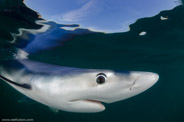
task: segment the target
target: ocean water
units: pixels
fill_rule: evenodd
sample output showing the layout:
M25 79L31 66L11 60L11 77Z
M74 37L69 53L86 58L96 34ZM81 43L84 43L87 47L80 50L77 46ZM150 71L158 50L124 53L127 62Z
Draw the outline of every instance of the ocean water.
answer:
M118 70L147 71L159 73L160 79L153 87L141 94L123 101L111 104L105 104L106 110L100 113L86 114L64 112L54 113L47 108L49 107L27 99L22 99L24 96L3 81L0 82L0 119L11 119L15 118L32 119L37 122L60 122L89 121L110 122L114 121L123 122L184 122L184 79L183 75L184 71L184 16L184 6L182 5L176 7L171 10L162 11L154 16L146 18L140 18L134 23L130 25L130 31L125 32L111 33L96 32L83 28L79 28L73 31L64 28L75 28L79 26L78 24L67 25L51 21L43 20L37 13L25 6L22 0L2 0L0 3L0 60L8 60L15 59L16 55L21 48L31 54L28 57L33 60L65 66L85 68L108 69ZM36 49L32 50L32 45L26 46L31 43L39 45ZM168 20L161 21L161 16L168 18ZM146 32L146 35L138 35L142 32ZM54 40L51 44L49 40ZM43 32L48 29L49 31Z

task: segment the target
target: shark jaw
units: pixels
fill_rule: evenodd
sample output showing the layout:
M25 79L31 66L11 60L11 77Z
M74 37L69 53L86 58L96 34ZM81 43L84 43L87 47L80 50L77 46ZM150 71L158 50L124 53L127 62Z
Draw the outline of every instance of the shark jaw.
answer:
M104 110L105 110L105 106L103 105L101 101L94 100L86 99L81 101L86 102L92 104L96 104L97 105Z
M88 99L81 100L83 99L79 100L73 100L69 103L71 103L75 105L77 105L77 107L81 107L80 108L80 113L92 113L101 112L105 110L105 106L103 105L101 101L94 100ZM79 111L79 110L77 111L78 113ZM75 112L74 110L73 112Z

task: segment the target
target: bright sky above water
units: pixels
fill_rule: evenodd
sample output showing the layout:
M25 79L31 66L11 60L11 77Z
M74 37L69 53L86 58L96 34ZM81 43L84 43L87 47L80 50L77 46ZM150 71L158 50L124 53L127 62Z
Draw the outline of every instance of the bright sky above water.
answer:
M175 7L181 4L180 0L26 0L25 2L27 6L40 13L44 19L51 20L61 24L79 24L83 28L88 28L92 30L107 32L124 32L129 30L129 25L133 23L138 19L146 17L150 17L155 15L159 13L160 11L173 9Z

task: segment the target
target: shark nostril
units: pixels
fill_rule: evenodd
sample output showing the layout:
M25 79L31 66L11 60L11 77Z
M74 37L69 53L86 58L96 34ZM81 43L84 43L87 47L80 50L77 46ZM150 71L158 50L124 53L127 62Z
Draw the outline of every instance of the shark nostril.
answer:
M141 76L137 76L133 82L132 83L129 89L131 90L129 91L134 90L135 90L138 89L136 90L140 89L138 90L142 89L146 89L150 87L156 83L158 81L159 77L157 74L151 73L145 73L148 75Z
M130 87L130 91L138 87L137 82L140 78L139 76L138 78L136 78L133 82Z
M136 82L136 80L134 80L130 87L130 90L132 90Z

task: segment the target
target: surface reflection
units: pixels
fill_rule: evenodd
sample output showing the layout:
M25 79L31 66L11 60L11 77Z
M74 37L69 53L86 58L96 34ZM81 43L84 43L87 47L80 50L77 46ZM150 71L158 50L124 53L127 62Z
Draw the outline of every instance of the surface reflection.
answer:
M12 43L20 44L24 43L24 46L18 47L20 48L28 53L36 53L36 52L49 49L62 46L64 41L66 41L72 39L74 36L84 34L92 33L89 29L75 28L79 26L80 25L68 25L58 24L54 22L42 20L39 20L35 22L39 25L41 25L43 26L39 29L26 29L20 28L19 30L19 34L13 34L14 41L13 39ZM71 28L68 30L65 28ZM74 30L69 30L71 29L73 29Z
M182 45L180 40L183 40L183 15L184 10L183 5L175 7L174 9L166 11L162 11L158 14L152 17L146 18L140 18L134 23L128 26L130 27L130 31L119 33L113 33L109 34L93 31L88 28L81 28L79 23L75 24L59 24L53 21L49 21L42 18L34 11L28 8L23 4L23 3L19 3L14 5L12 2L11 7L6 7L11 4L1 4L0 17L1 21L0 26L1 33L0 34L0 39L1 47L0 51L2 59L6 59L10 57L14 59L15 57L19 59L29 57L30 59L64 66L82 67L111 68L126 69L130 69L130 65L135 64L135 62L143 63L145 57L150 57L150 54L157 56L158 55L169 55L171 51L175 51L174 44L178 51L183 49L179 46ZM115 64L121 64L121 66L115 66ZM7 56L6 57L7 53L13 56ZM176 28L177 28L178 33L175 32ZM93 24L93 20L89 22ZM134 71L134 67L132 66L132 67Z
M82 28L86 28L90 29L94 31L101 31L110 33L113 32L124 32L129 30L129 25L135 22L139 19L142 18L156 16L154 15L159 14L160 11L169 10L170 10L177 6L182 4L181 0L114 0L61 0L26 0L25 2L27 6L39 12L43 18L54 21L58 23L67 24L80 24Z

